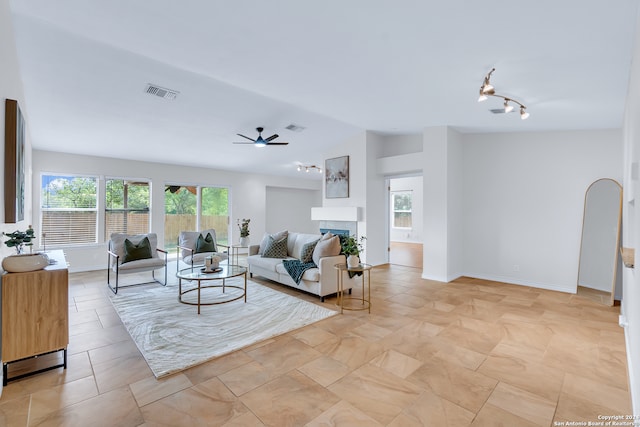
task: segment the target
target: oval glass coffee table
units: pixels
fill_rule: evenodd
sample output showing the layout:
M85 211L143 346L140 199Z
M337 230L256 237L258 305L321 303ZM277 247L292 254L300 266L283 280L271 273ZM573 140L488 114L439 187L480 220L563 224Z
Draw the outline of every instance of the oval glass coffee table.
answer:
M246 304L247 274L247 268L236 265L225 265L221 264L218 271L208 273L203 271L203 267L186 268L179 271L176 275L179 280L179 302L185 304L198 306L198 314L200 314L200 306L221 304L234 301L243 298ZM226 284L226 280L237 276L244 276L244 285L234 284ZM184 296L193 292L197 292L197 297L196 301L190 300L186 300ZM226 297L226 292L227 288L239 289L241 293L235 292L231 293ZM183 280L198 284L195 286L186 286L183 291ZM210 289L206 294L204 303L202 297L204 289ZM216 289L221 289L221 292L212 293ZM214 284L221 280L222 284Z

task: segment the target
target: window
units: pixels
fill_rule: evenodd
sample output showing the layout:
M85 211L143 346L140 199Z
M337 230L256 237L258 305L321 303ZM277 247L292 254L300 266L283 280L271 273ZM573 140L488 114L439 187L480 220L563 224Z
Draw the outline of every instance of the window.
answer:
M95 243L97 239L97 177L43 175L41 183L41 231L43 244L56 245Z
M142 234L149 232L149 183L122 179L106 179L105 206L105 240L109 240L112 233Z
M393 215L393 228L412 228L412 191L397 191L391 193L392 197Z
M216 232L217 242L224 244L228 244L228 231L229 223L228 200L228 189L219 187L203 187L201 190L202 203L200 225L200 229L214 229Z
M228 210L228 189L219 187L205 187L182 185L166 185L165 190L165 249L170 253L175 252L178 236L181 231L192 231L212 228L216 230L217 243L228 244L229 215Z

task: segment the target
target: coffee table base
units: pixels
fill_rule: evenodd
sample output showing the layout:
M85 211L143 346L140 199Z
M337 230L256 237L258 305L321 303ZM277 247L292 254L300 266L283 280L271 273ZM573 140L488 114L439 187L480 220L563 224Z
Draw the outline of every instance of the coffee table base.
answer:
M183 278L179 278L179 294L178 299L180 303L199 307L196 313L200 314L200 310L201 306L217 305L232 302L244 298L244 302L246 303L247 297L247 281L246 271L240 276L244 276L244 286L236 285L229 285L224 282L229 278L215 278L203 276L201 277L193 277L185 280L192 282L197 282L197 286L183 290L182 287L182 282ZM243 292L239 295L231 295L231 298L225 299L220 301L208 302L202 302L202 290L209 288L221 288L224 295L226 288L231 288L238 289ZM183 300L183 296L192 292L197 292L197 302ZM210 281L213 280L223 280L221 285L206 284L208 285L202 285L202 281Z

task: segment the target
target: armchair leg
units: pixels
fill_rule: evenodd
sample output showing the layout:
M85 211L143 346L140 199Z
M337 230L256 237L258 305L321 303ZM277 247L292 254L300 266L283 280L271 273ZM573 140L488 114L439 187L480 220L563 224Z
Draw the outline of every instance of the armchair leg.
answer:
M117 264L116 267L116 272L115 287L113 287L110 283L110 270L111 270L108 266L107 273L108 277L107 284L108 286L114 294L117 294L118 292L119 271Z

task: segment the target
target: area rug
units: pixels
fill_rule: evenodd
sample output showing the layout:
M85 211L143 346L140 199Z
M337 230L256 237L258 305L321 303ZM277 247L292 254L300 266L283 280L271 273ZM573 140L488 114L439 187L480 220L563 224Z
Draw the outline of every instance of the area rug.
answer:
M111 300L122 321L156 377L160 378L183 370L259 342L316 322L337 314L337 312L266 287L248 280L246 303L241 299L228 303L201 307L201 314L197 315L197 307L178 303L178 285L137 290L132 288L111 296ZM202 291L203 298L213 301L220 289L209 289ZM227 297L241 290L226 287ZM196 292L188 294L189 298L196 298ZM240 285L241 280L232 284Z

